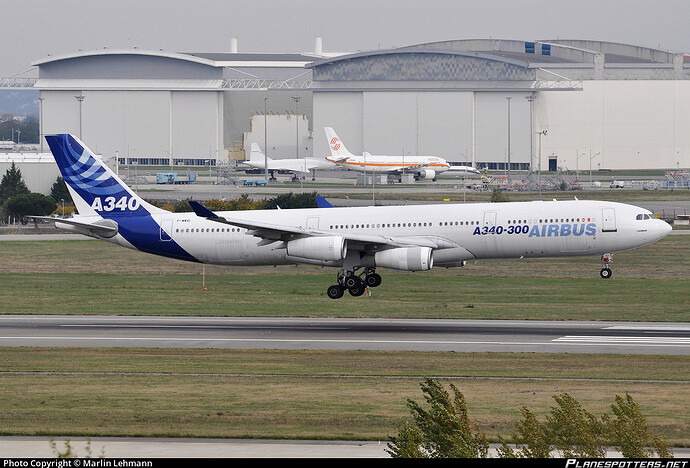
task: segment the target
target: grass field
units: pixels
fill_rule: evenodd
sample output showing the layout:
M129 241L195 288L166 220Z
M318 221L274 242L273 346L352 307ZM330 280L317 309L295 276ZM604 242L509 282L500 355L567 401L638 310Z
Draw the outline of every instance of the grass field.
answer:
M617 254L613 262L614 276L609 280L599 279L599 257L561 259L485 260L455 269L437 269L427 272L398 272L382 270L383 284L368 296L354 298L347 295L339 301L329 300L324 291L334 282L336 270L313 267L206 267L206 291L202 290L202 269L200 265L166 259L94 241L0 242L0 283L0 310L7 314L110 314L165 315L356 317L525 319L687 321L690 308L690 297L687 293L690 276L690 236L669 236L661 241L645 248Z
M1 434L120 436L296 438L315 439L362 439L385 440L396 433L398 424L410 418L406 405L407 398L422 400L419 384L424 376L437 376L444 382L452 381L466 395L471 418L493 440L511 435L521 406L526 405L542 419L554 404L552 396L566 391L597 416L609 411L615 395L631 394L640 405L652 429L677 445L690 445L690 414L685 410L690 393L690 369L684 356L549 355L525 353L424 353L242 350L146 349L98 349L2 348L3 370L0 374L0 429Z
M510 436L523 404L543 418L553 404L552 395L567 391L597 416L609 410L616 394L630 393L641 406L653 430L677 445L690 445L690 359L686 356L567 355L520 353L424 353L232 350L0 348L0 433L5 435L222 437L358 439L387 440L409 416L405 399L423 400L418 384L425 375L452 380L467 397L471 419L493 439ZM5 314L136 314L165 315L469 318L689 321L690 236L670 236L652 246L615 255L613 279L599 280L599 258L482 261L459 269L437 269L423 273L383 272L385 282L369 296L328 300L324 290L334 280L335 270L307 267L252 268L206 267L206 291L202 291L201 267L131 251L96 241L0 242L0 311Z
M438 202L444 201L457 202L490 202L493 191L487 190L463 190L462 181L458 181L454 184L444 183L426 187L426 190L408 190L398 185L384 185L375 187L375 199L419 201ZM666 190L632 190L622 189L616 190L603 189L597 190L542 191L541 200L571 200L575 197L581 200L596 200L629 203L648 201L687 201L690 197L690 190L686 189ZM361 186L350 189L346 192L341 191L341 186L325 186L321 187L309 187L327 198L372 200L371 187L366 188ZM538 191L507 191L502 194L510 201L518 202L539 200L540 195Z

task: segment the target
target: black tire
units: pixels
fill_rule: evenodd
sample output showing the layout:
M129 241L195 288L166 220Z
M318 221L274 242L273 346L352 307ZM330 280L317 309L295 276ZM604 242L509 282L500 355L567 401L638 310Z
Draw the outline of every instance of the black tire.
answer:
M331 285L327 290L327 295L332 299L338 299L342 297L344 293L344 289L339 285Z
M352 296L357 297L363 295L365 291L365 287L361 285L355 287L347 289Z
M366 285L369 287L377 287L381 284L382 280L381 276L375 273L366 276Z
M362 282L360 278L356 276L351 275L351 276L346 277L344 281L344 286L348 289L356 288L358 287L362 287Z
M600 274L601 278L605 279L609 279L612 275L612 270L608 268L602 268L600 272Z

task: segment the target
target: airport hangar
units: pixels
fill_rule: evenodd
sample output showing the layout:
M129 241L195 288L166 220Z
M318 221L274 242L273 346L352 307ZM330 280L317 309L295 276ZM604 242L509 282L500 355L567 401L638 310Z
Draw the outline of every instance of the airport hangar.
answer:
M271 158L322 157L330 154L323 127L332 126L352 153L436 155L458 164L469 163L494 170L523 170L540 166L542 170L673 169L690 167L690 57L633 45L581 40L525 41L487 39L443 41L393 49L343 54L324 52L318 37L313 52L298 54L238 53L235 39L229 53L173 53L160 50L102 50L47 57L33 63L39 67L40 115L42 133L72 132L106 159L124 164L220 164L229 159L243 159L252 141L267 146Z

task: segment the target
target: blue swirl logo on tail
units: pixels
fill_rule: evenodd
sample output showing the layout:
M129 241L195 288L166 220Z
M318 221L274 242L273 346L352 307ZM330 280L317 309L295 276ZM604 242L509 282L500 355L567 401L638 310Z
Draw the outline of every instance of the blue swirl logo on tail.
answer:
M126 213L130 215L134 213L144 215L148 213L142 206L139 198L129 190L119 178L74 137L68 134L45 136L65 181L83 201L95 211L102 215L106 212L115 215Z
M161 242L161 227L151 215L152 213L173 215L144 202L124 184L110 169L76 138L68 134L60 134L45 136L65 182L72 189L78 211L82 215L95 213L106 219L112 219L118 223L118 233L133 246L142 251L190 261L199 261L173 241Z

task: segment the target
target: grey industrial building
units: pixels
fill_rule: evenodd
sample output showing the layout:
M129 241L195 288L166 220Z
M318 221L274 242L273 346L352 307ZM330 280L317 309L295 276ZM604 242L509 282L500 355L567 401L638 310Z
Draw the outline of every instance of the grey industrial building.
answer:
M33 63L40 69L36 86L40 91L42 133L72 132L107 159L146 164L212 164L232 158L240 160L252 141L267 146L270 157L322 157L330 154L323 127L332 126L352 153L434 155L456 162L494 169L536 169L575 169L690 168L690 63L687 56L631 45L579 40L528 41L480 39L437 42L393 49L347 54L325 54L318 41L313 52L300 54L238 54L235 43L229 53L179 53L145 50L98 50L44 58Z

